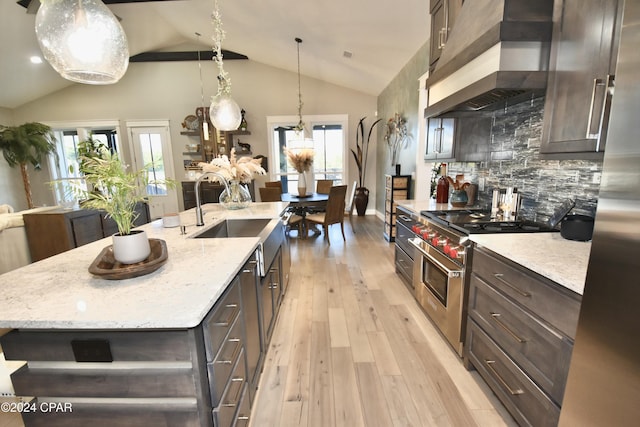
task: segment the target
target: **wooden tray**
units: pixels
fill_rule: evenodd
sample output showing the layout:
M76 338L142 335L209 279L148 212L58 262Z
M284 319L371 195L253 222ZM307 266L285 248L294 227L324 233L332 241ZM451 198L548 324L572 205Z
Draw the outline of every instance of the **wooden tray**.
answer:
M160 239L149 239L151 252L148 258L136 264L122 264L116 261L113 255L113 249L112 245L106 246L88 268L89 272L103 279L112 280L128 279L148 274L156 270L166 262L168 257L166 242Z

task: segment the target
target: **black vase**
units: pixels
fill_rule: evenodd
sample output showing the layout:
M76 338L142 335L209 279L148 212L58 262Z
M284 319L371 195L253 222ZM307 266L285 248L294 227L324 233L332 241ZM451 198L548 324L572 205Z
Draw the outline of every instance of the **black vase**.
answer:
M356 194L354 198L354 202L358 217L359 216L363 216L365 215L369 199L369 190L364 187L358 187L356 190Z

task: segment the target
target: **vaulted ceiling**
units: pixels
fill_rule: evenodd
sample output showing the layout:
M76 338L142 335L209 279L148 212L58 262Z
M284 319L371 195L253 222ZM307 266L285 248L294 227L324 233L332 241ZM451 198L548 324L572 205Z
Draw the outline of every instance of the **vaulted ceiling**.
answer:
M424 0L267 0L218 0L226 37L223 48L245 55L251 60L295 72L297 67L295 36L304 39L300 49L301 74L374 95L378 95L427 40L429 35L428 1ZM128 38L130 55L156 51L210 50L213 31L211 18L214 0L162 0L150 2L142 1L108 5L119 18ZM73 84L59 76L47 63L36 65L30 63L29 57L40 54L34 30L35 16L13 0L1 0L0 5L0 107L12 109Z

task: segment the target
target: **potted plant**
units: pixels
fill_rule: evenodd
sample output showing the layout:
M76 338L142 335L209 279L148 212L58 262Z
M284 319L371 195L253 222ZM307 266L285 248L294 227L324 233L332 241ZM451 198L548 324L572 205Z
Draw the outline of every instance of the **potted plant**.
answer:
M388 120L386 132L384 138L387 143L390 152L391 166L396 166L396 175L400 175L400 166L397 162L400 149L404 148L407 142L408 132L405 119L400 116L397 112L393 117Z
M146 168L134 172L127 171L127 165L123 164L117 153L111 153L105 146L101 146L97 148L97 154L92 156L80 155L78 161L86 183L86 188L79 180L72 183L73 192L81 202L82 208L102 210L106 212L106 216L113 219L117 226L118 232L112 236L113 240L113 253L115 260L123 264L133 264L144 260L150 255L150 246L145 230L132 230L136 219L138 215L135 209L137 203L145 200L145 196L140 191L140 187L150 183L149 177ZM168 185L174 185L169 181L162 181Z
M368 157L368 150L373 129L381 120L380 118L374 122L369 129L366 142L364 138L364 121L366 117L360 119L357 127L356 136L356 150L352 149L351 150L358 169L358 173L359 179L354 202L358 216L364 216L367 208L369 196L369 190L364 186L366 169ZM362 140L362 145L360 145L360 140Z
M40 170L40 166L43 156L53 153L57 155L56 151L55 138L49 126L35 122L29 122L16 127L0 125L0 148L6 161L11 168L19 165L28 206L29 210L34 207L31 186L27 166L29 164L33 165L36 170Z

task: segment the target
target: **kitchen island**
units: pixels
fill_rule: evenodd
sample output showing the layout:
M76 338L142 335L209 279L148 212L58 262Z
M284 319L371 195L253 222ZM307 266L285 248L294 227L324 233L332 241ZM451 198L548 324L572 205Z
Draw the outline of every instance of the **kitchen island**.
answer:
M238 421L247 422L250 406L246 366L249 350L247 317L258 320L258 314L245 313L245 282L257 292L259 285L256 251L262 242L256 237L198 239L193 237L226 219L275 219L286 209L286 203L253 203L248 209L228 211L216 204L203 205L205 227L195 227L195 213L191 210L179 214L187 234L181 234L181 227L163 228L161 219L143 226L149 238L165 240L168 251L168 261L154 273L125 280L104 280L91 275L87 268L104 247L111 244L110 239L104 239L63 253L0 276L0 328L15 329L1 338L6 359L28 360L27 364L11 375L18 396L39 396L32 406L24 406L23 417L26 425L176 425L187 426L226 425ZM43 412L41 405L57 402L73 411Z

